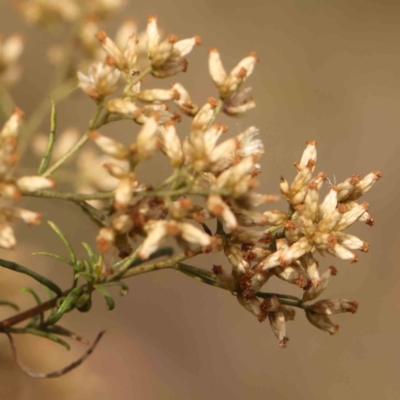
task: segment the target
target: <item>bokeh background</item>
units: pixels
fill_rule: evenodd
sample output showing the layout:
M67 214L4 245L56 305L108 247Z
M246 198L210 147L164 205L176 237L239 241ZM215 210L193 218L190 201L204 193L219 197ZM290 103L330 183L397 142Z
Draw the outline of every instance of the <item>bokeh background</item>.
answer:
M340 182L354 173L366 174L372 170L381 170L384 176L365 197L377 222L373 228L359 224L352 231L371 244L371 252L360 255L360 263L352 265L331 259L321 260L323 268L333 263L339 268L339 275L331 284L324 297L343 297L358 300L361 307L356 315L340 315L335 319L341 326L339 334L332 337L312 327L299 311L295 322L288 325L290 340L287 350L280 349L267 323L259 324L254 317L241 308L229 293L204 285L172 271L163 271L138 277L129 281L130 293L122 299L116 295L117 306L113 312L107 312L103 298L97 297L91 314L70 313L63 324L91 339L103 327L108 331L95 352L82 366L62 378L53 380L34 380L25 376L14 363L5 336L0 336L0 399L135 399L139 400L222 399L333 399L398 399L400 395L399 367L400 289L398 261L400 241L399 197L400 171L399 155L400 107L400 2L396 0L305 0L217 0L147 0L143 2L132 1L106 30L112 34L126 15L133 15L144 29L148 14L156 14L165 31L184 37L200 34L204 42L189 58L189 71L185 76L173 78L160 85L179 80L190 89L194 101L200 104L216 93L207 71L207 50L212 47L218 48L228 69L252 50L258 51L260 61L250 81L258 106L242 119L219 119L230 124L230 132L234 135L251 124L260 127L267 151L263 158L262 192L278 193L278 179L281 174L291 180L295 173L292 163L300 158L307 140L314 139L318 142L318 169ZM45 50L51 39L44 31L26 27L7 2L0 2L0 30L7 34L19 30L27 37L27 48L23 56L25 78L12 90L18 104L28 115L45 95L50 69L45 59ZM31 252L39 250L65 251L46 223L36 228L18 230L19 245L14 252L0 251L0 257L17 261L62 282L70 279L68 268L60 263L32 256ZM35 199L24 203L58 224L77 247L83 239L93 244L96 230L74 205ZM60 368L79 356L85 348L77 343L69 353L59 346L36 337L16 337L23 362L38 371L48 371ZM77 94L59 106L59 128L74 124L83 131L93 110L93 102ZM8 271L0 271L0 297L16 301L23 307L33 306L29 294L18 294L19 287L33 283ZM136 128L122 122L105 131L129 142ZM146 178L157 177L163 162L155 160L143 173ZM193 265L208 267L223 259L204 256L192 261ZM273 280L267 289L274 292L288 287ZM13 312L2 307L0 318L5 318Z

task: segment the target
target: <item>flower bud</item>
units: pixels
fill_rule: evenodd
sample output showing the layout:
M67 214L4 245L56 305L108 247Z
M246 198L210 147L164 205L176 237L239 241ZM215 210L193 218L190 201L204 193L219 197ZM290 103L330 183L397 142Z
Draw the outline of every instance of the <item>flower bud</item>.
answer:
M17 137L19 132L20 127L22 123L23 113L21 109L17 108L15 108L12 113L10 117L3 126L3 127L0 132L0 140L1 138L12 137Z
M176 83L171 86L171 89L175 91L179 94L179 98L176 100L174 100L175 104L186 114L190 116L195 116L199 110L199 107L195 104L192 103L190 96L186 89L179 83Z
M347 199L355 189L358 184L359 184L360 180L360 175L358 174L354 174L356 175L353 175L342 183L341 183L337 185L338 193L337 197L338 201L343 201Z
M210 195L207 199L207 209L221 221L230 229L233 230L237 228L238 224L235 216L228 205L224 202L220 196L216 195Z
M333 266L330 266L328 270L323 274L322 274L320 282L317 286L311 286L308 290L304 292L302 300L304 302L308 301L313 300L319 296L327 287L330 280L331 276L336 276L338 272L337 273L337 269Z
M229 261L233 267L233 270L240 273L240 274L244 274L249 267L250 267L248 262L244 259L241 250L237 247L233 245L228 245L224 247L224 252Z
M339 326L334 324L330 319L330 318L324 315L315 314L308 309L306 311L306 316L308 320L311 324L319 329L330 333L330 335L333 335L337 333L339 329Z
M367 211L369 207L368 203L365 202L361 204L358 204L345 213L343 215L339 223L336 225L335 230L338 231L342 231L353 224L355 222Z
M277 210L273 210L271 211L267 211L262 214L267 218L267 223L268 225L277 226L285 224L288 218L287 214L281 211Z
M186 242L197 245L202 246L207 246L211 245L212 237L207 234L191 224L186 222L179 223L180 237Z
M32 192L45 189L52 188L56 187L56 183L53 179L47 178L40 176L25 176L16 180L16 184L18 188L22 191Z
M350 301L346 299L329 299L325 300L321 300L313 304L309 307L310 312L320 315L326 315L330 316L331 315L340 313L349 312L353 314L357 311L358 307L358 303L355 301Z
M161 129L161 133L162 143L163 152L167 155L173 167L177 168L181 166L183 162L183 157L182 144L180 139L176 131L173 121L164 124L164 129Z
M277 311L269 312L268 317L272 331L279 340L279 347L284 348L286 347L286 344L289 339L286 335L286 321L290 321L294 320L295 312L293 308L287 307L281 305Z
M172 100L179 100L179 94L176 90L172 89L148 89L140 91L137 95L138 100L144 103L160 103Z
M96 35L96 37L100 42L105 51L112 57L115 59L116 65L119 70L125 70L127 67L127 63L125 58L123 54L116 44L109 38L104 30L103 31L99 31Z
M96 131L92 131L88 133L88 138L94 141L100 148L103 152L115 158L120 160L125 159L128 157L129 152L126 146L120 143L109 137L102 135Z
M135 118L139 117L141 111L142 110L138 107L132 102L126 99L119 98L115 98L115 99L110 100L106 103L106 107L107 111L111 113L127 115L131 115Z
M130 150L134 161L134 163L140 162L148 159L158 150L160 143L158 137L158 116L154 114L152 117L148 118L142 128L139 132L137 136L136 143L130 146Z
M281 265L284 266L288 265L295 261L308 252L312 249L313 245L311 241L307 238L303 237L289 247L282 255L280 261Z
M362 196L364 194L371 188L374 183L382 177L382 175L380 171L374 171L364 177L357 185L355 189L347 198L347 200L356 200Z
M112 228L108 227L105 227L101 228L96 239L98 251L102 253L109 251L114 244L115 242L115 232Z
M317 160L316 141L309 141L308 143L307 141L307 146L302 155L301 162L300 160L299 167L301 169L306 168L306 167L310 160L312 160L315 167L315 164Z
M128 175L120 180L117 187L115 191L114 200L114 207L118 210L123 210L127 208L129 204L132 199L133 192L134 190L133 185L133 181L134 177Z

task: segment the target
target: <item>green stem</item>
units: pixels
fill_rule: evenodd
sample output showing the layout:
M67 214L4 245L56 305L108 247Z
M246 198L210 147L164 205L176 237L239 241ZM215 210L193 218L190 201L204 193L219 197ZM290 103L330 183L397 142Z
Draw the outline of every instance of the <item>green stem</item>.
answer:
M299 303L300 301L301 303L301 299L295 296L290 295L286 295L277 293L273 293L267 292L269 293L263 292L258 292L255 294L259 297L264 298L270 298L275 296L281 299L291 300Z
M44 177L48 177L50 176L72 156L83 147L88 140L88 132L86 132L75 145L56 162L49 168L46 171L42 176Z
M41 162L38 170L38 174L41 175L45 172L50 162L54 145L55 144L55 140L57 121L56 116L57 118L54 100L51 100L51 109L50 128L50 132L47 146Z
M135 84L136 84L147 75L151 73L152 71L152 67L150 66L144 70L130 82L129 83L125 88L121 97L124 98L129 96L129 92Z
M88 131L84 134L72 148L68 151L56 162L49 168L46 171L42 176L44 177L48 177L50 176L71 157L83 147L89 139L88 134L92 131L101 127L107 117L103 118L104 121L98 121L100 115L103 109L103 102L101 102L97 105L95 115L90 122ZM109 114L107 113L104 115L106 116Z

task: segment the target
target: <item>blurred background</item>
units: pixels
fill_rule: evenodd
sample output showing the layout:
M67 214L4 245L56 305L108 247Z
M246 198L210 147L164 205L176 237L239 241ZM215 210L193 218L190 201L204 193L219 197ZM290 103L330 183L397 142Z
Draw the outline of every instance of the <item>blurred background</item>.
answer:
M147 0L143 3L131 0L120 15L104 27L112 36L125 16L133 16L144 30L148 14L156 14L164 31L182 38L200 34L203 44L190 55L188 73L159 83L164 87L178 80L188 88L195 103L202 104L217 93L208 75L207 54L210 47L217 47L228 70L253 49L259 54L260 61L250 81L258 107L240 119L219 118L220 122L229 123L232 136L253 124L260 128L266 151L262 159L261 192L278 193L279 176L284 175L289 181L296 175L292 163L300 158L307 140L315 139L318 143L317 171L324 171L331 180L342 181L354 173L365 175L373 170L381 170L383 177L365 197L376 223L373 228L358 223L351 231L371 244L371 252L359 254L360 262L353 265L330 258L320 260L324 269L333 263L340 270L323 297L342 297L360 301L359 312L354 315L339 315L335 320L342 329L333 337L312 327L299 310L295 321L288 325L289 344L282 350L267 323L260 324L227 292L201 284L173 271L163 271L137 277L128 282L131 292L121 299L115 290L116 310L108 312L103 299L97 296L90 315L73 312L65 317L63 325L92 340L100 329L108 330L95 352L84 364L66 376L51 380L34 380L25 376L14 363L6 337L0 336L0 400L51 399L190 399L308 399L398 399L400 392L398 373L400 320L399 213L393 206L399 203L400 166L398 154L400 143L400 46L400 1L346 0L269 1L253 0L168 0ZM52 38L45 31L27 27L7 1L0 3L0 30L7 35L19 30L26 38L26 49L23 55L24 77L12 90L18 105L29 115L46 94L46 87L51 69L46 60L46 49ZM68 267L58 262L33 256L32 252L42 250L64 253L64 249L47 224L33 228L18 227L16 251L0 251L0 257L16 261L47 275L61 284L70 278ZM74 204L34 199L22 203L58 224L78 249L82 240L93 244L97 230ZM69 354L60 346L37 337L17 336L16 340L22 360L34 370L46 372L63 367L84 352L85 347L75 342ZM83 132L93 111L93 101L77 93L58 107L59 130L74 124ZM33 305L30 295L17 293L20 287L34 284L16 274L2 270L0 274L0 298L19 302L23 309ZM134 132L131 124L121 123L103 130L129 142ZM209 268L215 263L227 261L213 256L202 256L190 261L194 265ZM158 176L163 161L154 160L142 174L148 180ZM287 292L287 286L271 280L266 290ZM1 307L0 320L12 315L12 310ZM38 160L27 160L33 167Z

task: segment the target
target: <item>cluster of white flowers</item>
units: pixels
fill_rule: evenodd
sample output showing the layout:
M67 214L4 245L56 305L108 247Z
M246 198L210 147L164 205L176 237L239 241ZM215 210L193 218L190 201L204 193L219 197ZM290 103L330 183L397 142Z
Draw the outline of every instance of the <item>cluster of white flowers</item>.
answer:
M332 275L337 275L336 267L331 267L320 276L319 263L315 257L316 253L329 254L352 263L359 261L353 250L369 251L369 245L358 237L342 232L357 221L362 221L372 226L373 219L368 213L368 204L364 202L360 204L355 201L363 196L382 175L376 170L363 178L355 175L336 186L332 186L323 200L319 200L319 193L326 178L325 174L320 173L313 177L317 154L314 142L309 142L300 163L295 163L298 173L291 186L281 177L281 191L290 206L288 214L278 210L264 212L262 215L257 214L245 220L245 226L268 226L284 229L279 239L270 234L271 229L264 230L246 229L242 226L227 235L230 242L225 248L225 253L233 267L232 275L227 275L219 265L214 270L222 285L228 285L232 291L237 292L239 302L261 321L268 317L282 347L285 347L287 339L285 321L293 320L294 312L284 305L276 306L280 303L277 298L261 301L257 296L257 292L274 276L302 288L304 292L301 304L305 309L308 320L315 326L332 334L337 332L338 328L327 316L348 311L354 313L357 309L357 303L344 299L322 300L310 306L303 304L316 298L325 290Z
M343 231L359 220L371 225L373 220L368 213L368 203L356 203L382 174L373 171L362 179L356 175L331 188L325 198L320 202L320 192L327 177L322 172L313 177L317 155L315 141L309 141L300 162L295 164L298 173L291 185L281 177L280 189L289 206L289 212L277 210L260 211L258 206L278 200L278 196L256 193L260 168L258 161L264 150L257 127L250 127L240 135L218 142L227 127L214 122L220 110L229 115L243 114L256 105L249 95L249 88L242 88L242 84L251 75L258 57L253 53L246 57L228 74L224 71L218 50L212 49L209 54L209 72L219 92L219 99L209 98L202 108L193 103L187 90L177 82L168 89L142 89L140 81L130 84L137 62L137 37L132 35L124 48L119 47L102 31L96 35L108 55L105 63L94 65L88 78L79 72L80 86L87 94L98 102L115 91L119 75L124 72L128 88L120 97L107 101L106 106L107 112L122 115L142 125L135 142L128 147L93 130L89 136L106 154L118 160L126 160L130 167L124 170L110 162L105 166L111 175L120 180L114 196L114 210L109 227L102 228L98 237L99 250L106 252L117 246L122 257L131 254L133 242L138 236L145 238L136 250L138 256L145 259L158 249L167 236L174 236L189 255L199 246L205 252L223 250L233 269L229 275L221 266L215 266L214 273L219 285L235 293L240 303L261 321L268 318L281 346L285 348L287 339L285 322L294 319L294 311L283 301L277 297L261 300L257 294L273 275L304 290L303 300L297 305L305 309L308 320L321 329L335 334L337 328L327 315L346 311L355 312L358 304L345 300L322 300L310 306L304 304L320 295L336 270L333 266L321 275L315 253L328 254L354 263L358 259L353 250L368 251L369 245L360 239ZM147 50L151 65L151 74L159 79L185 70L187 63L184 57L201 41L198 37L179 41L171 35L161 43L155 17L150 16L147 29ZM138 182L135 171L138 164L150 158L161 149L175 169L177 184L168 190L159 189ZM180 139L176 127L177 117L169 112L166 102L174 102L182 112L192 118L190 130L186 138ZM207 220L217 219L222 228L213 236L206 224ZM193 196L204 197L203 206L194 202ZM194 220L198 225L189 224L186 220Z
M89 140L101 150L101 157L91 149L83 149L78 158L79 198L68 197L81 204L90 197L82 196L82 192L95 194L92 199L107 201L94 204L104 220L97 238L98 249L106 261L100 275L105 280L117 272L112 266L115 256L145 261L160 249L166 239L173 238L183 250L186 258L202 253L223 252L233 269L227 273L221 265L214 265L209 281L235 294L240 304L260 321L268 320L282 348L287 343L286 322L294 319L294 307L304 308L308 321L319 329L335 334L338 328L328 316L343 312L356 312L358 303L344 299L326 299L307 305L325 290L331 277L337 275L337 269L331 266L321 273L316 256L329 254L352 263L358 260L355 250L368 251L369 245L357 237L344 232L358 220L373 225L373 219L368 213L368 204L357 202L382 175L376 170L362 178L356 175L331 188L323 199L320 194L327 179L323 172L313 175L317 159L316 142L309 141L300 162L295 163L298 173L290 185L282 176L279 190L288 203L288 211L261 209L279 199L278 195L258 193L260 166L259 161L264 152L258 128L251 126L235 136L222 139L229 127L215 121L221 112L231 116L243 115L257 105L250 95L251 87L242 87L254 70L258 57L253 51L235 66L229 74L224 69L219 52L214 48L209 51L209 72L219 94L198 105L193 101L188 91L180 82L167 87L145 88L144 77L149 76L160 80L186 71L188 66L187 56L202 41L197 35L180 41L174 34L163 39L155 16L149 16L145 33L141 35L132 19L122 24L113 41L97 24L123 4L123 0L54 1L46 0L20 0L20 8L26 19L38 24L63 22L76 24L75 38L84 54L83 62L67 61L67 66L87 66L88 72L77 71L78 85L96 104L96 112L86 133L79 139L77 130L71 129L57 136L56 144L49 147L45 139L37 137L33 144L36 151L52 156L55 163L39 176L26 176L15 180L13 169L19 157L15 147L23 113L17 108L0 132L0 196L15 201L21 194L54 187L55 182L48 178ZM40 214L8 206L0 208L0 247L14 248L15 240L9 221L20 219L30 224L39 222ZM171 165L171 175L158 187L138 180L137 167L158 154L165 154ZM23 44L18 35L0 42L0 79L10 82L18 75L16 65ZM133 126L139 125L134 141L127 146L100 132L102 126L123 119L130 120ZM259 292L274 276L302 289L302 298ZM182 136L177 128L182 114L191 119L189 131ZM56 63L65 60L66 54L53 47L49 57ZM93 165L102 162L104 167L102 176ZM214 234L209 226L210 221L218 226ZM113 193L98 193L109 190Z

